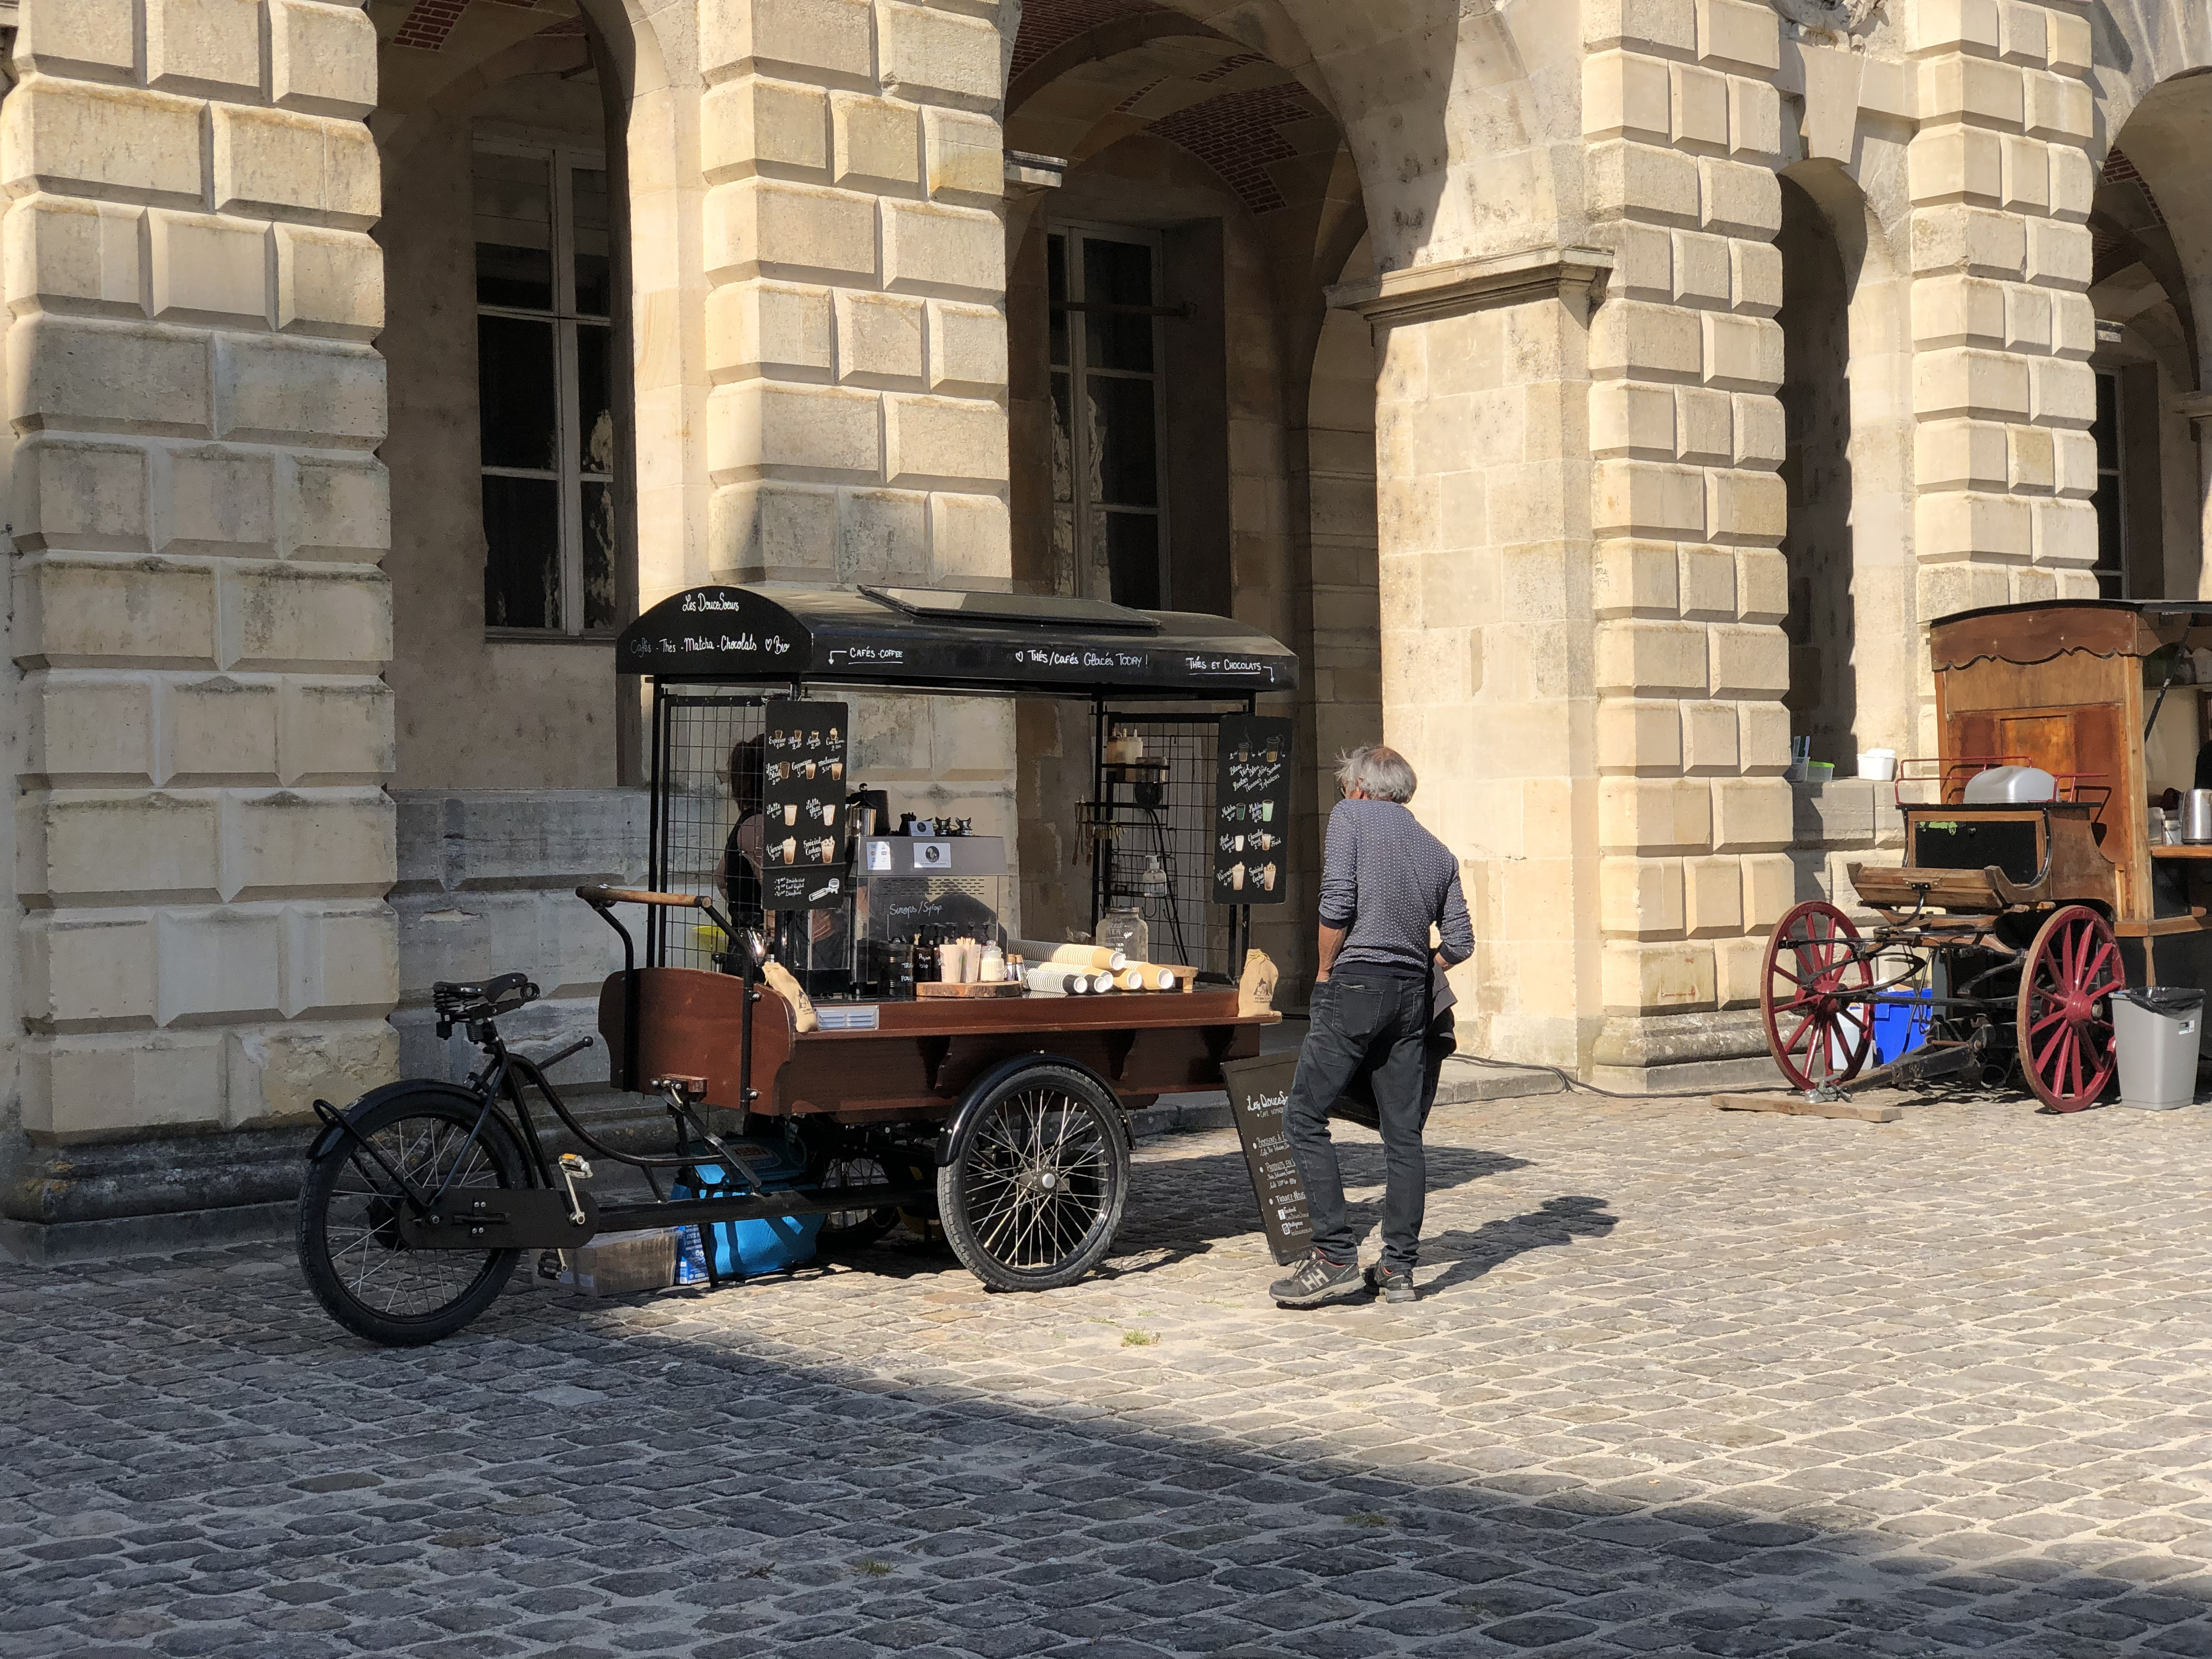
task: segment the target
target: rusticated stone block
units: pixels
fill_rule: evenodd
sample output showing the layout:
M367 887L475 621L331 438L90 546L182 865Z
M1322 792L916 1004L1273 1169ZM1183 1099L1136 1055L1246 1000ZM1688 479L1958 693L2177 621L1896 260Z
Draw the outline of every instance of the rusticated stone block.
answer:
M1004 42L995 22L894 0L883 0L877 11L882 54L882 80L886 89L917 100L951 102L982 111L995 107L1002 92Z
M89 442L40 435L16 449L14 464L14 540L18 551L31 552L44 549L137 552L149 548L148 453L133 445Z
M374 106L377 93L377 43L374 27L364 10L353 5L333 5L317 0L269 0L270 94L279 107L322 115L356 118L366 117Z
M211 447L156 451L155 493L156 540L161 552L178 554L269 555L275 548L275 458L264 452L243 452Z
M145 270L142 252L143 208L77 198L40 196L26 200L12 208L4 246L5 296L11 309L20 313L33 309L83 310L124 317L143 317L146 310Z
M231 1030L225 1038L225 1121L230 1127L312 1122L313 1099L349 1100L395 1077L398 1037L381 1018L366 1020L295 1024Z
M288 332L324 334L364 340L373 337L385 325L383 252L366 234L278 224L270 228L275 254L275 318L277 327Z
M282 911L274 905L194 908L170 907L155 911L154 927L158 1023L162 1025L228 1024L240 1018L272 1018L281 1017L283 931Z
M20 892L45 898L52 906L215 900L220 897L218 801L209 793L74 789L26 797L18 811Z
M213 570L206 565L155 558L129 559L47 554L22 561L17 570L17 660L27 667L214 667L216 650L216 586Z
M280 470L280 531L285 552L291 557L372 562L381 561L391 543L389 474L381 462L374 459L301 455Z
M152 913L141 910L33 911L23 917L21 937L24 1019L37 1031L106 1030L151 1024L155 1014Z
M60 1036L27 1043L23 1054L23 1120L25 1131L39 1141L61 1144L110 1139L158 1127L216 1127L224 1121L226 1080L223 1035L216 1030Z
M148 84L161 90L212 97L258 99L262 90L261 33L264 7L235 0L144 0Z
M921 301L844 289L836 295L838 380L842 383L878 386L919 387L923 380L925 362L924 306Z
M785 73L795 78L831 84L865 82L874 76L871 8L866 0L702 0L699 9L700 61L712 81L742 73Z
M240 562L226 562L219 572L223 666L243 672L283 670L332 673L376 672L392 658L390 585L380 571L367 568Z
M1010 590L1012 584L1011 527L1006 503L997 496L936 492L928 495L929 533L929 573L933 586L981 591Z
M885 477L891 482L1004 482L1009 471L1005 414L997 404L980 400L894 396L884 400Z
M281 688L276 775L287 785L326 787L375 782L395 769L394 694L380 680L364 678L308 679L289 676Z
M749 76L711 88L701 103L701 136L705 176L710 184L720 184L761 173L827 177L830 162L827 94L818 87Z
M208 342L204 338L103 320L40 315L21 320L9 335L15 422L61 429L205 435L210 423L210 388Z
M151 310L156 320L265 325L267 313L267 227L254 221L152 210L149 216Z
M203 104L195 99L41 77L15 88L0 106L0 130L4 130L5 185L13 196L33 191L192 208L203 207Z
M833 191L753 177L712 189L707 199L705 245L708 275L719 283L758 275L808 280L873 282L877 266L876 203L866 194Z
M995 308L938 301L928 307L928 347L929 380L932 389L944 395L994 398L1005 395L1008 370L1007 331L1005 317Z
M1601 977L1605 1012L1620 1013L1692 1010L1713 1006L1716 994L1712 945L1709 942L1645 943L1613 940L1606 942L1601 955Z
M379 788L229 792L222 800L221 852L222 897L226 902L299 896L381 898L396 878L392 804Z
M751 381L715 388L708 401L708 460L716 482L734 482L777 468L805 469L809 471L879 476L881 443L878 399L873 393L836 388Z
M163 685L161 696L162 783L185 787L276 781L280 688L276 681L218 676L204 679L174 679Z
M906 292L984 295L994 299L1005 289L1005 233L995 214L942 204L886 201L883 204L884 274L885 287Z
M111 674L88 671L38 671L26 676L22 686L26 745L23 764L27 781L55 787L102 787L144 786L157 781L155 738L157 680L153 676Z
M364 125L281 111L217 104L210 106L215 209L301 221L363 231L373 226L380 213L380 171L376 151Z
M371 448L382 441L387 429L384 358L365 345L223 334L216 337L215 391L217 435L239 441L313 445L334 448Z
M62 4L45 3L21 9L14 53L18 71L54 77L131 81L136 70L136 6L133 0L64 0Z

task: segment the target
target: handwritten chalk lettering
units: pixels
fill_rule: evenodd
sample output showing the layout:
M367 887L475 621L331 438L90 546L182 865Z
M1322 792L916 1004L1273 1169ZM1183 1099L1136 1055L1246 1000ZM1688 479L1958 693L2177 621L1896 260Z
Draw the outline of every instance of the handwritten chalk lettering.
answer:
M743 609L743 599L695 591L684 595L680 609L684 614L705 611L736 611Z

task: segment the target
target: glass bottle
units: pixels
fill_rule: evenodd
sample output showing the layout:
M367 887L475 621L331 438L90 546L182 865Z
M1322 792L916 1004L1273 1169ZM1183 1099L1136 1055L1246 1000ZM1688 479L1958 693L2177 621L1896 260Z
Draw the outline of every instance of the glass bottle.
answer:
M1149 927L1134 899L1129 899L1118 908L1111 908L1099 921L1093 935L1098 947L1121 951L1131 963L1149 961Z

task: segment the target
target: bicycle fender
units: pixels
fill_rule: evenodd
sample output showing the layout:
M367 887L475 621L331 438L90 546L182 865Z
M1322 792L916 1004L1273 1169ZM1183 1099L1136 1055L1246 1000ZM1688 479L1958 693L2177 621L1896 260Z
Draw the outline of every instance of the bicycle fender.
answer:
M950 1167L987 1094L1009 1077L1039 1065L1059 1066L1081 1074L1097 1085L1118 1107L1121 1103L1117 1091L1093 1067L1062 1054L1038 1051L1006 1059L973 1081L949 1117L938 1141L935 1161L939 1168ZM1133 1148L1134 1142L1126 1107L1119 1114L1125 1145Z
M341 1115L349 1121L393 1098L410 1093L436 1094L449 1097L473 1107L482 1106L481 1097L459 1085L434 1079L401 1079L369 1091L344 1109ZM307 1162L316 1162L331 1153L343 1140L345 1132L336 1125L326 1124L307 1151Z

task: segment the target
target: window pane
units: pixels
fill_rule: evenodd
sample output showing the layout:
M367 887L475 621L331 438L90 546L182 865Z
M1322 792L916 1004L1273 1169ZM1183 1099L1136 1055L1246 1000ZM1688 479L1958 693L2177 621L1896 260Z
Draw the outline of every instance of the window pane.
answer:
M1148 379L1086 378L1087 404L1090 413L1092 471L1096 499L1105 505L1157 506L1157 443L1154 416L1154 382Z
M1063 308L1067 300L1066 236L1056 234L1048 237L1049 333L1049 364L1066 367L1069 361L1068 316Z
M488 546L485 577L485 620L488 626L556 629L562 626L560 586L559 486L556 481L486 476L483 479L483 521Z
M580 470L586 473L611 473L614 468L615 430L611 401L611 333L606 327L580 324L576 330Z
M549 322L490 316L479 316L479 404L483 465L554 471L559 465L557 441L558 411L554 325Z
M613 489L610 484L587 482L581 484L584 627L591 630L611 629L617 625L615 503Z
M2117 406L2117 377L2107 374L2095 374L2095 414L2093 434L2096 448L2097 464L2100 469L2111 470L2118 467L2118 439Z
M548 310L553 307L550 165L547 160L477 152L474 160L474 210L478 304Z
M1070 377L1063 372L1050 375L1052 413L1051 448L1052 498L1055 503L1073 503L1074 497L1074 464L1073 453L1073 416Z
M1153 306L1152 250L1141 245L1092 239L1084 243L1084 300L1086 305ZM1153 368L1154 320L1148 317L1102 315L1095 312L1085 313L1089 368L1148 372Z
M2093 502L2096 515L2098 533L2098 552L2096 564L2103 598L2120 596L2124 548L2121 494L2117 476L2101 477Z
M574 274L576 312L582 316L611 315L611 247L607 174L602 170L577 168L571 171L573 232L574 248Z
M1106 515L1107 551L1112 602L1141 609L1158 609L1161 603L1158 518L1154 515L1129 513L1110 513Z

